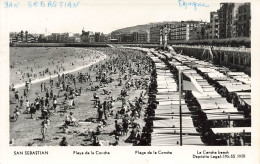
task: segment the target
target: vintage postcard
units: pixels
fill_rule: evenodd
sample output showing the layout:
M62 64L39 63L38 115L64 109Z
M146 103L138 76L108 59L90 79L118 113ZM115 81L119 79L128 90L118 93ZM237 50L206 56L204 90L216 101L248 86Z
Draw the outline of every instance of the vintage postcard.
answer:
M260 97L259 92L259 41L258 1L184 0L0 0L0 44L1 90L0 101L1 105L0 130L0 163L75 163L108 163L160 163L164 162L177 163L219 163L223 162L260 164L259 119L260 113L258 109Z

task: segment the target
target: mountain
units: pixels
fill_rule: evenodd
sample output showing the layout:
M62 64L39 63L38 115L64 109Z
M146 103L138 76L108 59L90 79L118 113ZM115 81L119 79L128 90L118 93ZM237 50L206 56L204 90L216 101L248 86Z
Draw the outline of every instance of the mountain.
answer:
M128 27L116 30L111 32L112 33L129 33L141 31L150 31L150 28L154 26L168 24L173 23L177 23L177 21L167 21L163 22L159 22L146 24L133 26L132 27Z

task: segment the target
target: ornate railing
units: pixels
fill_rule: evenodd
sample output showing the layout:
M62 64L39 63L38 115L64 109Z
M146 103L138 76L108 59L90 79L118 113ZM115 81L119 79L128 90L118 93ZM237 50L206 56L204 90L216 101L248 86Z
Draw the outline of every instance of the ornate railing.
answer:
M176 47L191 48L201 48L203 49L208 48L212 48L212 50L218 50L227 51L231 51L246 52L251 52L251 48L234 47L220 47L212 46L214 47L208 46L202 46L204 45L198 46L182 45L173 45L171 46Z

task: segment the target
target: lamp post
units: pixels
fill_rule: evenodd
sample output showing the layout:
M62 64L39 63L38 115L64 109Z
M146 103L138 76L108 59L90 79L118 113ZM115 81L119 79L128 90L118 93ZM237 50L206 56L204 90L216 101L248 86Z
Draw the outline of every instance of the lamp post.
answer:
M180 123L180 146L182 146L182 113L181 98L181 87L182 89L181 82L182 78L181 73L181 69L179 69L179 109Z
M160 29L160 45L164 44L163 43L163 29Z

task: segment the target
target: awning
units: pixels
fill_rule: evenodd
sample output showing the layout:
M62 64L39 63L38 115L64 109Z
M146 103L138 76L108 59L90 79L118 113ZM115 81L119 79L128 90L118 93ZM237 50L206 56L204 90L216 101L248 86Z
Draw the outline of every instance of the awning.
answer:
M238 96L249 95L251 95L251 92L235 92Z
M243 72L228 72L227 75L232 76L243 75L247 75Z
M238 112L236 108L230 108L228 109L218 109L206 110L202 111L206 114L219 114L234 113L240 113L242 112Z
M180 127L180 123L179 116L175 117L173 118L175 119L165 120L154 120L153 123L153 127L156 128L156 127L159 128L174 128L172 127L178 128ZM183 117L182 122L182 127L194 128L193 122L191 117Z
M156 97L155 95L156 99L178 99L179 97L179 95L177 94L173 95L156 95Z
M155 115L159 115L162 114L160 115L167 114L179 114L180 112L179 113L179 108L174 108L176 109L156 109L155 111ZM182 113L192 113L187 109L189 108L182 108Z
M179 104L174 104L176 105L167 105L169 106L162 105L164 106L158 105L156 110L164 110L173 109L171 110L175 109L179 109ZM182 106L182 109L187 108L187 105L185 104L180 105Z
M251 86L249 85L244 85L246 84L242 85L244 84L240 85L226 85L225 88L229 91L227 92L231 92L246 91L251 91Z
M214 134L222 134L229 133L227 134L232 133L243 133L245 130L245 133L251 133L251 127L233 127L229 128L214 128L210 129L212 130Z
M154 128L153 130L153 134L180 134L180 128ZM188 134L195 135L195 134L199 135L199 134L194 127L190 127L192 128L182 128L182 131L183 135Z
M175 108L159 108L155 109L155 114L168 114L166 113L170 114L168 113L174 114L178 114L179 112L179 106ZM183 107L182 105L182 113L190 113L190 112L187 106Z
M225 114L211 114L207 113L206 116L207 116L207 120L244 120L244 115L242 114L229 114L231 115Z
M180 142L180 137L179 135L165 134L152 134L151 137L151 146L179 146ZM182 144L183 146L187 145L192 146L205 146L205 144L201 141L201 137L200 136L184 135L182 137Z
M162 105L170 106L171 105L178 105L179 104L179 100L175 101L159 101L159 105L161 106ZM182 99L181 104L186 104L184 100L183 101Z
M176 92L177 90L177 88L171 88L167 89L157 89L158 92Z
M233 108L233 104L228 103L226 99L222 98L211 98L209 99L205 99L207 100L201 99L197 99L197 100L200 105L202 110L213 109L222 109Z

